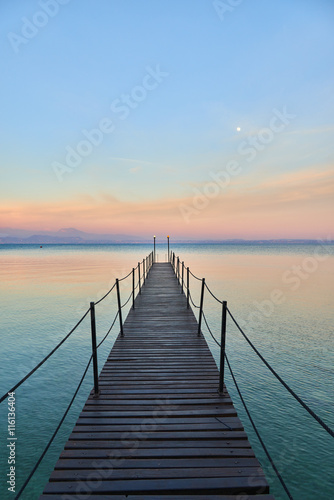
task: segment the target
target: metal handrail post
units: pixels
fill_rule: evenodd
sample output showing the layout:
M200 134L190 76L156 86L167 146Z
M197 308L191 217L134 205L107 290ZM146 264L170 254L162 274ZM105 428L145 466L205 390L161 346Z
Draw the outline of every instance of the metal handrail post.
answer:
M168 250L168 257L167 262L170 262L170 250L169 239L169 235L167 236Z
M198 335L202 334L201 333L201 326L203 310L204 293L205 285L205 278L203 278L202 281L201 293L200 306L199 316L198 325Z
M182 284L181 293L183 293L184 285L184 261L182 261Z
M139 285L139 294L141 294L141 279L140 268L140 264L138 261L138 269Z
M143 285L145 285L145 259L143 259Z
M191 307L190 306L190 296L189 279L189 267L187 267L187 308Z
M123 328L122 313L121 301L119 285L119 281L120 280L116 279L116 287L117 293L118 309L119 315L120 331L122 337L124 334Z
M219 391L222 395L223 392L224 380L224 366L225 354L226 332L226 326L227 306L227 302L223 300L222 309L222 315L221 334L221 338L220 359L220 368L219 387Z
M154 253L153 260L155 263L156 259L156 236L154 236Z
M96 331L95 308L95 303L90 301L91 328L92 348L93 369L94 383L94 398L97 398L99 394L98 371L97 349L96 342Z

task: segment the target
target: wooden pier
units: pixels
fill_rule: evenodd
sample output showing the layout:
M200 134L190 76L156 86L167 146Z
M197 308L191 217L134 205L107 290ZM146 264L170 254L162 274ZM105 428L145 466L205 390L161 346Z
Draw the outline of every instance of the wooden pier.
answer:
M99 376L100 396L90 395L39 500L113 499L172 499L273 500L267 481L227 392L222 395L218 393L219 371L203 336L198 336L198 323L191 309L187 309L187 303L169 263L155 263L124 324L124 336L119 335Z

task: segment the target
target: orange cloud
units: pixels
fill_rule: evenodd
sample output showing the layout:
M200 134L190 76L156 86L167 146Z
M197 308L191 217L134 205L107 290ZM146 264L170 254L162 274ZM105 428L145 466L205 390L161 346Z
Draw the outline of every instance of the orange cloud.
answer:
M189 188L189 195L182 198L167 198L159 200L136 202L121 201L108 193L102 193L97 196L85 195L63 201L35 202L11 202L0 208L0 226L39 230L50 229L56 230L63 227L75 227L84 231L100 233L130 233L145 236L157 233L170 233L178 237L193 238L261 238L268 237L315 238L322 235L333 235L333 227L334 173L329 169L319 171L313 170L282 174L249 187L239 182L234 189L232 178L231 184L224 189L218 190L215 196L204 197L206 182L196 188ZM183 215L185 210L191 211L188 218Z

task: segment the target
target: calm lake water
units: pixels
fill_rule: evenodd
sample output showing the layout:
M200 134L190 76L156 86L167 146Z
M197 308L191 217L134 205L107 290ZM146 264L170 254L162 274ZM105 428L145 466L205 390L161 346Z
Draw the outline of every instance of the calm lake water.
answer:
M334 371L333 366L333 318L334 246L313 245L184 245L170 246L199 278L204 278L215 295L222 300L227 300L229 308L256 346L277 371L328 425L334 427L333 404ZM153 249L147 245L88 245L76 246L46 245L41 249L35 245L0 245L0 334L1 344L0 367L0 395L4 394L39 362L71 329L87 309L90 301L97 301L111 287L115 280L125 275ZM254 353L228 318L227 329L227 353L241 390L263 438L294 498L298 500L334 499L333 469L334 441L298 404L277 381ZM29 474L62 417L86 366L91 352L90 325L88 316L80 327L40 369L16 391L16 454L17 492ZM90 369L74 404L51 448L21 498L35 500L41 493L71 431L92 386L92 374ZM270 466L248 420L229 374L226 374L226 383L255 451L265 470L273 493L278 500L287 498ZM7 405L3 402L0 406L0 468L1 474L0 499L15 498L7 489ZM116 299L114 292L96 308L98 341L102 339L109 327L116 311ZM205 312L212 330L219 340L221 306L206 293ZM118 324L99 350L99 369L101 369L118 332ZM200 282L192 278L190 283L194 302L199 303ZM122 297L127 298L131 290L131 280L121 282ZM204 328L209 345L218 363L218 348ZM157 244L158 261L166 260L167 248Z

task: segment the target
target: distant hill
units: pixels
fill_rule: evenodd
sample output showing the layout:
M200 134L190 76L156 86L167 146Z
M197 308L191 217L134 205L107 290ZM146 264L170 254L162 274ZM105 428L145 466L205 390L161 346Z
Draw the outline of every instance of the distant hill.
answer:
M73 228L63 228L57 231L43 231L36 233L32 231L21 229L15 229L6 227L0 228L0 244L75 244L110 244L133 243L152 243L153 237L149 238L139 237L135 235L115 234L103 234L89 233ZM319 240L307 239L279 239L257 240L234 239L216 240L181 239L175 238L171 242L185 244L220 244L229 245L234 244L241 245L254 244L252 245L285 244L316 244ZM157 244L161 243L166 244L166 238L161 237L157 239ZM323 242L329 244L333 244L333 240Z
M79 244L128 243L144 243L149 241L133 235L115 234L102 234L88 233L72 228L64 228L55 232L49 231L43 231L36 233L26 230L7 228L0 228L0 244Z

